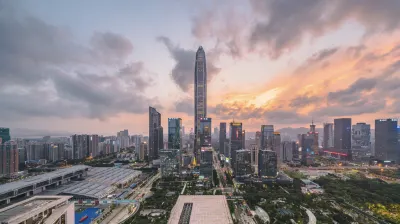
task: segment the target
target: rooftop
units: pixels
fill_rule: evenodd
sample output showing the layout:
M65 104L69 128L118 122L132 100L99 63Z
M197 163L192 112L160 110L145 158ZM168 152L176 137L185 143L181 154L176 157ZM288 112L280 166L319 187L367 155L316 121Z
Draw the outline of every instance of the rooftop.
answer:
M171 212L171 215L169 219L168 224L188 223L193 224L211 223L226 224L233 224L226 199L225 195L180 195L176 203Z
M48 180L74 172L82 170L83 170L90 167L89 166L83 165L78 165L70 167L56 170L56 171L51 172L35 176L30 177L25 179L13 182L0 185L0 194L6 193L10 191L16 190L25 187L30 186L35 183L38 183L44 181L48 181Z
M67 202L71 197L69 196L36 196L25 200L2 209L0 209L0 223L19 222L18 220L22 219L23 221L40 213L46 210L60 205Z

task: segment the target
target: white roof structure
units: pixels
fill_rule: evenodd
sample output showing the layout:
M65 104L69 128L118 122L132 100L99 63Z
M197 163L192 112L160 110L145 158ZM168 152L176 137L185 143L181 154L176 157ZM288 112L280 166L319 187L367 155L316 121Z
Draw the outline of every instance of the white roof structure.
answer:
M176 203L171 212L171 215L169 219L168 224L188 223L193 224L213 223L220 224L233 224L233 223L229 209L226 199L225 195L180 195Z
M88 175L85 180L72 185L61 192L65 194L78 195L94 198L100 199L106 197L116 189L116 185L120 184L124 184L137 177L142 173L139 171L114 167L93 167L88 171Z
M30 186L34 184L39 183L44 181L48 181L55 178L61 177L68 174L87 169L89 168L89 166L83 165L77 165L70 167L56 170L56 171L51 172L35 176L30 177L25 179L9 183L4 184L0 186L0 194L7 193L7 192Z

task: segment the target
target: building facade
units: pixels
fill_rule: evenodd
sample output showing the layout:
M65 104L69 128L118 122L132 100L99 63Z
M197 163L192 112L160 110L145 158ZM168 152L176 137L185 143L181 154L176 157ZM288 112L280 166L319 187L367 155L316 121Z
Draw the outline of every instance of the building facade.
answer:
M399 137L397 127L398 127L398 123L397 119L376 119L375 122L375 157L383 161L394 161L399 164L400 162Z
M258 163L259 161L258 168L258 173L259 177L276 177L278 172L277 164L278 166L277 156L275 152L270 150L259 150L259 154Z
M206 179L213 180L213 155L212 148L210 147L202 147L201 150L200 170L200 175L204 177Z
M212 119L210 118L200 118L200 146L203 147L210 147L211 145L212 138L211 135L211 131Z
M160 157L160 163L161 173L162 177L179 176L180 172L181 151L178 149L162 149L159 151Z
M233 166L234 168L234 163L236 160L235 155L236 155L235 151L238 150L242 149L242 139L243 141L242 134L242 123L240 122L231 122L230 125L230 149L231 163Z
M352 126L352 148L354 149L370 151L371 143L371 134L370 125L365 123L358 123Z
M197 159L199 159L199 151L201 147L200 136L201 129L200 126L200 118L207 118L207 75L206 58L205 51L201 45L196 52L195 61L194 84L194 116L195 114L194 121L195 142L194 145L194 154Z
M236 153L235 159L236 158L234 170L234 173L235 177L249 176L250 175L254 172L252 172L251 155L251 151L246 149L240 149L242 150L238 150L234 153Z
M225 122L221 122L220 124L219 135L219 152L224 154L224 145L226 138L226 124Z
M178 149L182 150L182 119L180 118L168 118L168 149Z
M295 150L296 146L296 142L292 141L284 141L283 143L282 141L282 146L281 155L280 157L283 162L291 162L293 159L293 153Z
M351 142L351 127L352 123L351 118L343 118L339 119L334 119L334 149L347 154L347 159L350 160L352 159Z
M273 142L274 125L262 125L261 128L261 140L260 145L261 143L261 149L273 150L272 146Z
M334 146L334 138L333 123L324 123L323 126L323 148L326 149L333 148Z
M151 107L149 107L149 140L148 144L149 152L149 160L151 161L154 159L158 159L159 155L158 154L159 150L163 148L163 129L161 125L161 115L155 108Z
M7 142L0 144L0 162L1 160L0 169L0 175L4 175L9 176L13 174L18 172L19 168L19 153L17 145L18 144L14 141L7 141Z
M11 140L10 134L10 130L9 128L1 127L0 128L0 144L4 143L10 140Z

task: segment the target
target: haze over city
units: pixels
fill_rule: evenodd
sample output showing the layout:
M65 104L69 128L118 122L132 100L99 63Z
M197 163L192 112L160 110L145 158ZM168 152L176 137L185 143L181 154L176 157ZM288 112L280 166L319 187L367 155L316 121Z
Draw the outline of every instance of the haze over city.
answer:
M322 123L341 117L352 117L353 123L362 121L373 124L375 118L398 117L400 110L399 89L399 15L400 5L398 1L378 1L368 0L359 5L357 1L255 1L146 1L142 2L122 1L67 1L57 2L45 0L41 1L0 1L0 81L1 125L12 128L24 128L75 133L113 134L122 129L128 129L134 133L148 133L148 107L152 106L162 113L164 118L180 117L187 130L193 127L193 77L195 52L200 45L204 47L207 57L208 83L208 115L213 118L213 124L234 119L243 122L247 131L257 131L262 123L274 124L276 128L308 126L312 119L321 127ZM162 119L163 126L167 128L167 119Z

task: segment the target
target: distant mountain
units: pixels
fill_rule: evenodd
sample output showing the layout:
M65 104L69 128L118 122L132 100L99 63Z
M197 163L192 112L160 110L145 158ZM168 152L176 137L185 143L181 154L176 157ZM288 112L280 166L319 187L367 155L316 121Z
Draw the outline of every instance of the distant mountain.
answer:
M10 134L12 138L33 138L47 136L59 137L64 136L70 136L73 134L72 133L65 131L57 131L45 130L35 129L15 128L10 128Z

